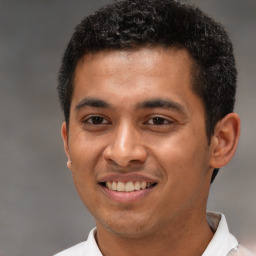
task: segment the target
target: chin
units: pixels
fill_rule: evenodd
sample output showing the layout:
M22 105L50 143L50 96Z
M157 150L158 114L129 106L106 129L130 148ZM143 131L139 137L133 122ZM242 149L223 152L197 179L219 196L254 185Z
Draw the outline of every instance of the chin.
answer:
M144 237L151 233L155 231L150 220L147 220L136 217L132 218L131 216L128 218L124 218L124 216L120 216L120 218L116 217L114 220L110 220L103 223L101 222L105 229L118 236L119 237L131 238L132 239Z

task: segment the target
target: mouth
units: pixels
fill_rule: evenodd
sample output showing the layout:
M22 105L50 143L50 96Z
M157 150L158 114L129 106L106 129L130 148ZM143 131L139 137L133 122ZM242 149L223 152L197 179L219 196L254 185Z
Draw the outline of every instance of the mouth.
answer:
M140 174L136 173L131 173L121 174L112 174L106 175L98 179L98 184L104 194L108 198L113 202L122 203L132 203L146 198L151 195L154 195L155 188L158 184L160 182L158 178L154 176Z
M105 182L100 182L99 184L105 188L111 190L111 191L122 192L131 192L149 189L151 189L157 185L158 184L154 182L138 181L130 181L126 182L118 181L107 181Z

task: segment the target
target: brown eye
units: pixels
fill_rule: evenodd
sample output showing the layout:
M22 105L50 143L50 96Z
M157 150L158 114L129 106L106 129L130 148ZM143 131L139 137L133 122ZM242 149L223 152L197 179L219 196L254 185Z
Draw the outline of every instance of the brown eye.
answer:
M104 118L100 116L92 116L85 120L85 123L88 123L93 125L108 124L109 122Z
M156 125L161 125L165 123L165 119L160 117L156 117L152 119L153 123Z
M171 121L166 119L162 117L155 117L151 118L148 122L149 124L156 125L163 125L172 123Z

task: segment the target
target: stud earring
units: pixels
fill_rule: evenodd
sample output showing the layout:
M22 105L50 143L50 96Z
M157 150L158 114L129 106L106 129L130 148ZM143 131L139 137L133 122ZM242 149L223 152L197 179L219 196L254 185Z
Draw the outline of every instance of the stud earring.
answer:
M67 166L70 170L71 168L72 162L73 161L69 160L67 162Z

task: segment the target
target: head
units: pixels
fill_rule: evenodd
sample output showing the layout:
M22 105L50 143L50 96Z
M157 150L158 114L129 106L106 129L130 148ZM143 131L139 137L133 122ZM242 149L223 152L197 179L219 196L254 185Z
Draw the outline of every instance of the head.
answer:
M139 0L131 1L126 0L118 2L103 8L94 14L86 18L77 26L67 47L65 52L59 74L58 92L67 125L69 125L70 107L74 86L74 76L76 68L79 62L84 56L102 51L113 50L119 51L127 49L134 50L146 47L179 48L187 50L193 60L193 78L192 89L202 100L205 110L206 133L210 142L216 123L229 113L233 112L236 88L236 75L237 75L233 53L232 46L227 34L223 27L205 14L200 9L170 0L151 0L143 1ZM213 181L218 171L217 167L213 172L212 181Z
M210 184L216 174L213 170L226 164L234 154L239 134L239 117L233 112L236 78L236 73L231 44L226 33L222 27L197 9L170 0L135 0L133 1L121 1L106 7L86 18L77 26L65 52L59 75L59 95L65 118L62 129L65 150L69 160L68 165L72 172L74 181L81 198L96 219L98 235L107 230L123 236L138 237L155 234L167 226L186 231L188 226L194 225L196 219L205 220L205 213Z

